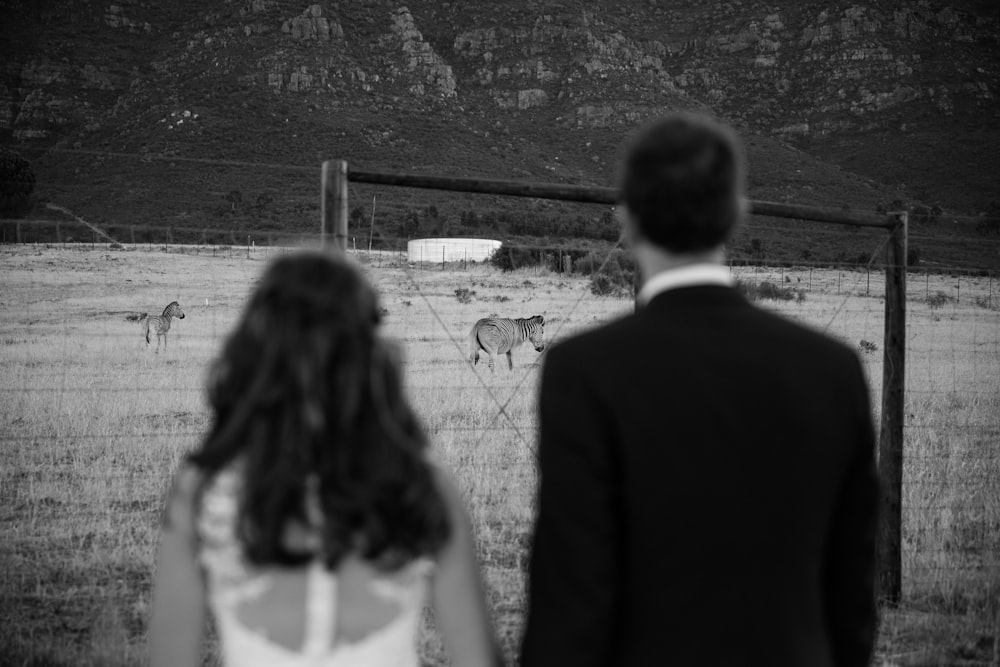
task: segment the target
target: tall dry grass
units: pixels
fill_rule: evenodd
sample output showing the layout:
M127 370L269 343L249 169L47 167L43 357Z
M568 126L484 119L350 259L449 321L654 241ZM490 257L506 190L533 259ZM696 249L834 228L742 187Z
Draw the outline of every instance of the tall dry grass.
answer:
M0 247L0 512L0 663L42 665L142 665L159 513L172 472L208 426L203 394L205 371L265 262L263 256L191 256L178 253ZM515 351L513 372L501 358L493 375L483 363L469 367L467 332L476 318L493 313L514 318L544 313L549 342L631 311L631 300L592 296L587 280L528 269L505 275L483 266L411 271L390 261L365 264L382 295L386 334L398 340L404 351L407 388L432 438L433 456L453 471L465 496L476 532L484 580L505 651L513 657L522 625L528 551L535 487L535 395L542 356L526 344ZM879 659L897 662L916 655L933 665L955 659L988 660L998 600L1000 390L1000 323L997 310L976 306L974 301L929 305L917 294L909 302L904 512L904 607L884 614ZM876 418L881 378L882 305L861 274L846 277L811 271L804 301L761 304L827 331L859 349L872 383ZM124 315L137 310L156 312L176 298L188 314L171 329L168 349L155 355ZM428 615L421 645L426 664L444 664L443 651ZM802 283L806 273L757 271L756 279ZM205 664L216 664L217 651L210 637Z

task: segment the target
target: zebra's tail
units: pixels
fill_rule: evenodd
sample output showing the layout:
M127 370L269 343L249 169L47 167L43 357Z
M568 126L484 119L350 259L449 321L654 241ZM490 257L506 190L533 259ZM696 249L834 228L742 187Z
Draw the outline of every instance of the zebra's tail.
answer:
M470 347L469 362L474 365L478 362L478 350L479 348L477 332L480 323L476 322L470 331L469 338Z

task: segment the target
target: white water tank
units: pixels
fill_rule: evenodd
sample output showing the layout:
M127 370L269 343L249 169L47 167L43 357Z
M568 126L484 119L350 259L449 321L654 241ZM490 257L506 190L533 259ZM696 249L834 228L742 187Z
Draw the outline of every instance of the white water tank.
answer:
M503 244L499 241L489 239L467 238L428 238L408 241L408 263L440 263L466 261L484 262L496 250Z

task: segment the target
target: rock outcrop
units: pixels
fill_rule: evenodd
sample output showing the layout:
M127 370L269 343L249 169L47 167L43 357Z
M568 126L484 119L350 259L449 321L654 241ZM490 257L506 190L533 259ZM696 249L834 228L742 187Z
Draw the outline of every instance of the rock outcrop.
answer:
M729 21L711 29L706 25L706 36L697 40L682 59L669 59L667 65L681 88L693 96L709 101L722 113L747 125L781 134L824 134L897 124L908 106L919 105L949 115L955 98L962 98L966 104L990 104L1000 77L996 56L982 63L988 67L964 67L938 52L973 44L999 53L1000 17L975 16L947 7L936 10L925 0L921 0L889 12L865 5L852 5L839 10L773 12L758 20Z
M418 96L428 92L432 92L445 98L452 98L456 96L457 83L451 67L441 58L424 38L417 26L411 13L406 7L400 7L391 14L391 33L399 40L404 58L405 71L415 76L417 80L410 86L410 91Z
M150 22L138 21L126 15L125 8L117 4L111 4L106 9L103 18L104 23L113 28L118 28L125 29L133 33L150 33L152 29Z
M281 31L289 35L292 39L301 40L309 40L328 41L332 39L344 39L344 32L339 23L330 20L324 16L322 6L315 4L307 8L300 16L291 18L284 21L281 27Z

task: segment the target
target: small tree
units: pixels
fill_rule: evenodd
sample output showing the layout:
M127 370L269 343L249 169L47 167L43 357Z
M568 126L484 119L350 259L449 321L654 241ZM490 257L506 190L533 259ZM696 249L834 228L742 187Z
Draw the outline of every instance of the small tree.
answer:
M355 206L351 211L349 217L350 222L352 226L356 227L360 225L364 222L365 212L362 206Z
M225 200L230 203L231 207L231 211L235 211L238 204L242 204L243 198L241 191L237 190L233 190L224 196Z
M404 236L412 238L412 237L417 236L420 229L420 222L418 214L413 210L407 212L401 225L401 230Z

